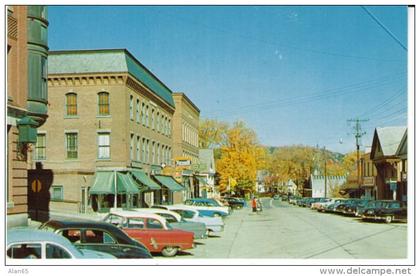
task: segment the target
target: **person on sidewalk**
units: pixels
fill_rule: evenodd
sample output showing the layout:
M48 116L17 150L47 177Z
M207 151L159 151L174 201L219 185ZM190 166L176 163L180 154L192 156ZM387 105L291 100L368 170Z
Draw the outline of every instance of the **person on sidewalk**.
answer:
M254 196L251 202L252 212L255 213L257 212L257 201L255 197Z

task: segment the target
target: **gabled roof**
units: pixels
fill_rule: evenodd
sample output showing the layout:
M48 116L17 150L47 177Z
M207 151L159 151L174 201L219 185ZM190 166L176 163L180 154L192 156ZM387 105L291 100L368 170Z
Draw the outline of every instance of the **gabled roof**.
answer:
M376 128L375 131L372 144L371 159L374 160L377 150L379 146L384 157L395 156L398 148L405 133L408 127L402 126L397 126L395 127L390 127Z
M397 150L396 153L397 156L401 156L403 157L407 155L407 128L406 131L404 133L403 138L402 138Z
M72 74L95 73L122 73L126 72L133 76L135 79L143 84L155 94L171 106L175 108L175 106L172 96L172 91L141 63L126 49L106 49L102 50L80 50L58 51L53 51L49 52L48 61L48 74Z

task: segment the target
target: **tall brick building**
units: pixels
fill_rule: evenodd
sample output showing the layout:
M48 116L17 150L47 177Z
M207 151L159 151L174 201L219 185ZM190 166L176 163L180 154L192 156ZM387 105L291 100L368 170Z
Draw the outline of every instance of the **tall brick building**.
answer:
M28 183L28 169L32 146L36 141L36 128L40 127L47 120L47 105L48 101L47 90L47 31L48 27L47 14L47 8L43 6L7 6L7 13L7 182L6 186L7 216L7 227L26 225L28 216L28 189L37 192L43 189L42 183Z
M53 177L50 188L51 199L50 206L51 210L85 212L90 208L92 195L95 202L103 206L112 207L115 202L113 194L118 184L118 206L131 200L130 206L146 202L149 206L160 195L159 187L151 177L154 169L163 163L172 164L172 119L175 108L172 96L172 91L126 50L122 49L113 50L65 51L50 52L48 82L50 94L50 120L38 132L38 142L34 160L53 172ZM144 189L137 190L131 172L134 168L143 185Z

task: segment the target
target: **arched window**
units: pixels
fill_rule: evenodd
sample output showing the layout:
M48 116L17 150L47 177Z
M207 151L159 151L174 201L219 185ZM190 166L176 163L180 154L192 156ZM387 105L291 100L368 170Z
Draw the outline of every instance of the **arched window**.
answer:
M98 93L98 115L107 116L105 115L110 115L110 111L109 104L110 106L109 99L109 93L105 92L102 92Z
M66 94L66 115L69 116L76 116L77 114L77 94L72 92Z

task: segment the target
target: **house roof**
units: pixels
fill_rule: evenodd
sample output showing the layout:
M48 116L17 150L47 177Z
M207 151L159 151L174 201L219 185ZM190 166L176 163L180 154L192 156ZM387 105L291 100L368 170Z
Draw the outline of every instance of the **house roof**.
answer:
M406 131L408 127L402 126L396 126L394 127L390 127L376 128L372 145L372 149L371 158L373 158L372 154L375 155L375 149L378 145L377 143L379 140L379 144L382 150L383 156L393 156L397 154L397 150Z
M175 108L175 106L172 96L172 91L141 63L126 49L106 49L102 50L80 50L58 51L53 51L49 52L48 63L48 74L72 74L95 73L122 73L126 72L133 76L135 79L143 84L155 94L171 106Z
M406 129L399 145L397 149L396 154L398 156L406 156L407 154L407 129Z

